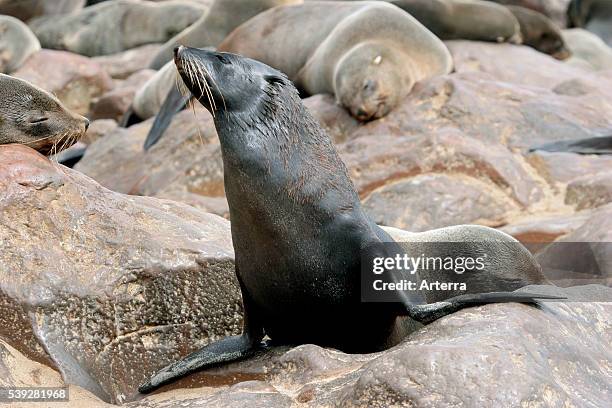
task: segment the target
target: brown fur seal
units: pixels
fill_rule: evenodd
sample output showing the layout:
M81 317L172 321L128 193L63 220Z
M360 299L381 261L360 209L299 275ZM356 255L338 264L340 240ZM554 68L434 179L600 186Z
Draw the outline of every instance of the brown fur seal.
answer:
M0 144L9 144L13 143L26 145L37 150L43 154L47 155L56 153L74 144L86 131L90 122L85 118L71 112L66 109L59 100L47 92L23 80L6 75L0 74L0 133Z
M531 47L541 52L552 56L557 59L564 60L570 56L570 52L566 46L560 30L552 20L540 13L523 7L515 6L506 6L515 16L519 22L523 41L523 44Z
M44 48L65 50L87 56L109 55L150 43L163 43L195 22L204 13L204 8L197 3L177 0L158 3L135 0L115 0L88 7L74 14L40 17L30 22L30 26Z
M40 50L41 46L38 40L28 27L24 23L13 17L0 15L0 73L11 73L17 70L25 61L31 55Z
M521 39L519 23L514 16L507 8L487 1L471 0L392 0L391 3L408 12L439 37L444 40L461 39L479 41L488 41L520 43Z
M298 4L303 0L218 0L213 3L211 8L201 16L199 20L166 43L155 57L150 67L154 69L159 69L172 60L173 50L176 46L181 45L198 48L218 46L226 37L232 31L241 24L256 15L270 8L281 5Z
M364 352L378 350L387 346L398 316L407 316L422 323L427 323L467 306L504 300L534 303L534 295L514 292L460 295L437 303L428 304L421 290L396 290L388 293L388 302L362 301L363 283L373 276L368 270L371 260L403 253L403 249L365 214L351 180L330 139L303 104L295 87L284 74L258 61L232 54L180 47L175 52L175 61L182 80L194 97L213 114L222 152L225 188L230 210L232 238L234 244L236 273L241 288L245 312L243 335L223 338L161 370L138 389L147 393L162 384L199 369L249 356L257 349L266 334L276 344L294 344L313 343L343 350ZM396 270L386 269L380 272L392 283L417 281L413 274L398 274ZM509 257L507 262L514 262L517 258Z
M330 93L335 95L338 102L359 120L365 121L385 116L409 93L415 82L430 77L449 73L452 68L452 58L443 43L411 16L395 6L380 2L311 2L299 5L277 7L260 14L239 27L219 46L219 50L233 52L259 60L284 72L302 90L309 94Z

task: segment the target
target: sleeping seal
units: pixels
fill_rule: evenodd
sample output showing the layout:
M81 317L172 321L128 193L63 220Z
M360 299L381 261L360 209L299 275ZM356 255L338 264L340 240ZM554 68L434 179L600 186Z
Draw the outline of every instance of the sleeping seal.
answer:
M427 323L467 306L504 300L533 303L535 295L513 292L462 295L427 305L423 291L393 291L388 302L362 301L362 255L366 256L363 265L368 266L371 259L403 253L402 248L364 213L356 190L330 139L303 104L296 89L284 74L260 62L233 54L180 47L175 52L175 62L184 83L193 96L213 114L222 152L225 190L230 210L232 239L234 244L236 273L241 289L245 313L243 335L224 338L212 343L158 372L138 389L147 393L160 385L199 369L249 356L258 348L264 336L269 336L275 344L294 344L313 343L353 352L376 351L388 346L398 316L407 316L421 323ZM401 276L391 269L383 271L383 276L393 283L399 283ZM416 277L409 273L405 281L416 282Z
M14 143L26 145L45 155L54 154L70 146L83 136L88 128L90 122L85 118L71 112L63 106L59 100L49 93L23 80L6 75L0 74L0 133L0 144L9 144Z

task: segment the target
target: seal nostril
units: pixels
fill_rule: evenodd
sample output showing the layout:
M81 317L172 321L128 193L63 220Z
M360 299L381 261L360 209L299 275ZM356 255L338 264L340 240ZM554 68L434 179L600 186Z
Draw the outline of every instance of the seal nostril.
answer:
M182 53L185 48L185 47L181 45L174 47L174 56L175 58L179 58L181 53Z

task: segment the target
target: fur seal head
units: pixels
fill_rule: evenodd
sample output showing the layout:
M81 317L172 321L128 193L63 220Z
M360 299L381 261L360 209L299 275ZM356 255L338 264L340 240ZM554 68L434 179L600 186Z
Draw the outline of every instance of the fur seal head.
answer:
M72 145L84 135L89 125L89 121L85 118L71 112L55 97L49 93L23 80L6 75L0 73L0 99L2 103L0 107L0 144L9 144L14 143L26 145L46 155L56 153Z
M254 113L269 94L269 84L289 82L288 78L280 72L258 61L242 57L231 53L215 52L209 50L179 46L174 49L175 61L178 72L189 91L199 102L213 114L228 112L233 114L246 113ZM245 71L250 75L244 75Z
M404 95L400 94L402 89L410 89L413 84L404 82L413 75L400 75L397 68L399 62L394 60L393 50L379 43L368 42L359 44L346 53L338 63L334 73L334 86L339 103L349 109L352 116L361 121L366 121L380 118L388 114L400 101ZM403 73L411 68L404 63Z

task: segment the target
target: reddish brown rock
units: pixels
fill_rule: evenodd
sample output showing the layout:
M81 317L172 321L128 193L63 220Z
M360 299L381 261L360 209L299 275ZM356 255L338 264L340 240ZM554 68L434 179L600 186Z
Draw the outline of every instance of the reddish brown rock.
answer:
M330 136L334 143L341 143L347 140L353 132L359 126L359 122L349 114L346 110L336 103L333 95L325 94L320 94L304 99L304 103L309 110Z
M599 156L595 155L580 155L572 153L556 152L552 153L550 152L538 151L527 156L528 161L550 184L560 184L564 185L580 177L595 176L600 173L607 172L612 170L612 157L604 155Z
M602 78L598 82L599 93L576 97L561 96L547 89L504 82L482 72L468 72L434 78L429 81L417 83L411 93L402 104L383 119L371 122L357 129L353 137L364 135L409 135L428 134L447 127L459 129L467 136L481 141L523 150L549 142L567 139L585 138L600 134L602 130L612 128L612 107L609 103L609 96L612 92L612 86Z
M22 67L12 75L28 81L54 94L70 109L84 116L88 111L93 100L113 88L112 80L104 70L99 65L88 58L67 52L43 49L30 57Z
M608 204L593 211L589 215L588 220L572 232L558 239L537 254L538 261L547 275L558 285L562 286L581 285L589 283L597 283L612 286L612 204Z
M436 174L428 173L386 185L372 192L363 202L363 207L376 223L384 225L391 225L416 232L453 225L468 224L477 224L495 226L504 223L506 213L517 210L517 206L502 192L494 186L470 177L450 174Z
M25 354L58 369L66 382L80 386L107 400L121 402L134 398L138 384L154 371L182 354L206 344L212 338L240 332L242 306L233 266L233 250L228 222L222 218L201 212L189 206L154 198L129 196L109 191L82 174L53 163L24 145L0 146L0 240L3 250L0 254L0 337Z
M612 202L612 171L607 172L601 173L594 176L586 176L573 180L567 187L565 202L576 207L577 211L587 208L595 208L606 204Z
M155 74L155 71L147 69L135 73L122 82L112 90L103 95L93 103L89 116L90 120L107 119L112 119L119 122L130 107L136 92L145 82Z
M538 183L525 168L519 155L514 154L504 146L484 142L468 137L460 131L449 129L443 129L436 132L430 132L413 136L384 136L379 133L373 133L350 141L337 147L349 170L352 178L362 198L366 197L374 190L385 185L428 172L439 173L463 174L493 185L509 196L510 200L521 206L527 206L542 199L542 192Z
M92 144L95 141L114 131L118 128L118 124L115 120L109 119L101 119L92 121L85 135L81 139L82 142L88 145Z

